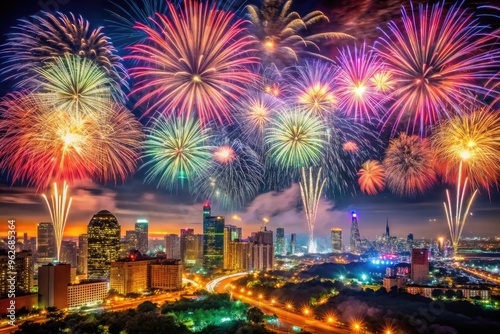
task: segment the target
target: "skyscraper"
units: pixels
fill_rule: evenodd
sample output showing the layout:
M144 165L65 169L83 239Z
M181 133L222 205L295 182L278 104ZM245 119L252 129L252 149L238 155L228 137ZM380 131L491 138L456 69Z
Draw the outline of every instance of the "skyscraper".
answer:
M76 268L77 266L77 247L76 242L72 241L67 241L63 240L61 244L61 247L60 262L70 264L72 268L73 267Z
M53 225L51 222L42 222L37 224L37 247L36 245L37 253L37 262L52 262L56 258L57 254L56 246L55 233Z
M180 258L184 266L186 266L188 247L189 246L193 247L192 242L194 238L194 229L186 228L180 230Z
M415 283L424 283L428 280L429 266L429 258L428 260L429 253L427 249L420 249L414 248L416 249L412 249L411 256L411 280Z
M148 239L148 226L149 224L147 220L143 219L139 219L135 224L135 230L137 234L138 249L141 254L146 254L149 248Z
M1 249L0 252L0 298L7 298L11 288L11 281L7 279L12 275L15 277L15 282L14 287L16 296L22 296L20 295L30 294L33 287L34 275L33 270L33 260L31 251L26 251L16 252L15 257L14 268L11 268L11 264L9 264L9 251Z
M356 212L352 210L351 215L351 221L350 242L350 252L352 253L359 254L361 251L361 242Z
M203 230L204 240L203 245L204 267L207 269L213 269L222 268L224 263L223 257L224 257L224 216L211 216L211 210L210 205L207 201L203 207Z
M224 249L223 253L224 261L223 259L224 264L223 265L224 269L230 269L231 264L230 263L230 258L229 254L230 250L230 243L238 239L238 229L236 226L230 225L225 225L224 228Z
M128 251L133 250L139 250L138 233L136 230L129 230L125 231L125 241L127 245L128 249Z
M296 235L297 234L293 233L291 235L291 244L290 242L291 247L290 251L291 255L294 255L296 251Z
M81 234L79 237L78 245L77 258L77 273L80 274L87 274L88 246L88 239L87 234Z
M115 216L106 210L102 210L93 216L87 227L88 243L88 279L109 279L111 262L115 261L119 258L120 248L120 235L121 229Z
M387 217L386 227L385 236L388 240L390 237L390 231L388 222L388 218Z
M277 228L276 233L276 237L275 254L278 255L286 255L286 251L285 236L284 228Z
M342 252L342 229L340 228L332 228L331 231L331 251L339 253Z
M169 259L181 259L181 257L180 240L179 235L175 234L168 234L164 236L165 240L165 248L166 258Z
M70 274L71 268L69 264L56 264L58 265L49 264L41 266L38 270L38 282L39 304L39 308L55 307L63 309L68 307L68 286L70 283Z

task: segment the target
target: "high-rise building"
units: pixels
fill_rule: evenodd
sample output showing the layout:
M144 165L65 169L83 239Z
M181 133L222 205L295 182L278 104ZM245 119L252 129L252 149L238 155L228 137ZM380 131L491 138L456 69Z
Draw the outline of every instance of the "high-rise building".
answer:
M350 248L350 252L352 253L359 254L361 251L361 242L359 229L357 217L357 213L353 210L351 213L351 219Z
M181 259L181 257L180 240L179 235L175 234L168 234L164 236L165 240L165 248L166 258L171 259Z
M297 242L296 238L296 234L294 233L292 233L291 235L291 239L290 246L291 244L290 254L293 255L295 254L296 250L296 242Z
M202 265L203 261L203 234L194 234L194 229L181 229L180 247L181 251L181 256L182 264L186 267L191 267L195 265Z
M340 228L332 228L331 231L331 251L334 252L338 253L342 252L342 229Z
M52 222L42 222L37 224L37 244L36 248L37 252L37 262L52 262L57 256L56 244L55 235L55 231Z
M406 250L409 251L411 251L413 247L413 243L414 237L412 233L410 233L409 235L408 233L407 240L407 246Z
M81 234L79 237L78 245L77 260L77 273L80 274L87 274L87 270L88 248L88 239L87 234Z
M155 289L170 290L180 290L182 287L182 264L180 260L171 260L173 259L159 260L159 259L150 264L151 276L151 288Z
M223 265L224 269L230 269L230 253L229 255L230 249L230 242L238 240L238 229L236 226L230 225L225 225L224 228L224 249L223 253L224 263Z
M111 262L115 261L119 258L120 250L120 233L121 229L115 216L106 210L102 210L93 216L87 227L88 243L88 279L109 279Z
M62 263L66 263L71 265L71 267L76 268L77 266L77 247L76 242L72 241L67 241L63 240L61 244L61 248L60 261Z
M119 294L138 293L143 293L149 288L150 284L149 265L154 259L135 260L133 256L128 258L124 259L111 263L110 280L110 289L115 289Z
M148 226L149 224L147 220L143 219L140 219L136 221L135 226L135 230L137 233L138 250L143 254L147 253L149 248L148 237Z
M136 230L127 230L125 234L125 241L127 245L127 251L134 250L139 250L139 246L138 233Z
M185 228L180 230L180 258L184 266L189 266L193 264L191 264L187 265L186 260L187 262L188 247L194 248L193 247L194 235L194 229L189 228Z
M273 270L274 260L274 246L268 244L250 243L250 260L249 269L254 270L264 271L268 271Z
M251 255L250 253L251 243L247 242L239 241L234 241L230 242L229 251L229 261L228 259L229 265L228 269L238 271L248 271L250 267L250 261Z
M429 253L427 249L420 249L414 248L416 249L412 249L411 258L411 273L410 277L412 282L417 284L424 283L428 280L429 266Z
M13 275L15 278L15 295L18 296L30 294L33 288L34 273L33 272L33 262L32 253L29 251L22 251L15 254L14 268L11 268L9 264L8 250L0 250L0 298L6 298L9 292L11 283L9 279Z
M276 233L275 253L277 255L282 255L280 256L286 255L286 250L285 235L284 228L277 228Z
M259 244L272 245L273 245L273 233L270 229L269 232L265 226L263 230L253 233L252 234L253 236L251 241Z
M204 240L203 245L204 267L207 269L219 269L223 267L224 263L224 216L210 216L211 210L210 205L208 202L203 205L203 230Z
M384 234L385 238L389 239L390 237L390 230L388 222L388 218L387 217L386 225L385 236Z
M70 276L71 266L68 264L47 264L49 265L44 265L38 268L38 283L39 305L40 308L55 307L63 309L68 307L68 286L70 283Z

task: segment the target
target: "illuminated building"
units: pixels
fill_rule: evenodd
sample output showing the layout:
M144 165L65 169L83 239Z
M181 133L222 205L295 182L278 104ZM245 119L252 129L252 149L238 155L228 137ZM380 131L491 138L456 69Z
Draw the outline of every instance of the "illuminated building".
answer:
M81 234L79 237L78 245L77 258L77 273L80 274L87 274L87 270L88 248L88 239L87 234Z
M140 219L136 221L135 226L135 230L137 233L137 241L138 245L137 249L142 253L140 254L145 254L147 253L149 248L148 237L148 228L149 224L147 220L143 219Z
M203 236L204 234L203 249L204 265L205 269L219 269L223 268L224 260L223 261L224 253L224 216L210 216L211 210L210 205L208 202L203 205Z
M125 242L127 245L127 251L134 250L139 250L138 232L134 230L127 230L125 233Z
M37 243L36 247L37 253L37 262L42 263L48 263L54 261L56 258L56 246L55 233L53 225L51 222L42 222L37 224Z
M194 235L194 229L181 229L180 245L181 259L185 267L190 267L196 265L202 265L203 259L203 235L199 234Z
M60 262L70 264L72 268L73 267L76 268L77 266L77 247L76 242L72 241L67 241L63 240L61 244L61 249Z
M464 298L468 299L475 298L479 298L483 300L489 300L491 297L491 290L487 288L483 287L466 287L450 288L431 286L409 285L406 287L407 293L415 295L420 293L420 295L428 298L432 297L432 291L436 290L440 290L444 293L450 290L456 293L460 293Z
M111 262L115 261L119 258L120 250L120 232L121 230L116 217L106 210L103 210L94 215L89 223L87 228L88 242L88 279L109 279Z
M247 242L239 241L234 241L229 243L229 250L228 269L236 271L248 271L250 267L250 263L251 253L250 254L251 243Z
M125 259L121 259L118 261L111 263L110 276L110 289L114 289L119 293L125 295L129 293L144 293L150 286L149 264L155 260L149 259L136 259L132 252L129 257Z
M331 251L339 253L342 252L342 229L340 228L332 228L331 231Z
M438 245L438 249L441 255L445 254L444 253L445 245L445 239L444 237L440 237L437 239Z
M291 244L290 250L290 254L293 255L295 254L296 250L296 235L297 234L293 233L291 235L291 239L290 246Z
M10 282L6 280L11 277L11 275L15 276L15 295L18 296L30 294L33 288L33 282L34 278L32 253L29 251L16 252L15 257L14 268L9 268L8 261L9 259L7 250L0 250L0 298L4 298L8 297L10 286Z
M68 308L71 308L85 306L102 302L107 298L108 294L108 289L106 280L99 282L87 282L79 284L71 285L67 287Z
M424 283L428 280L429 266L429 253L427 249L412 249L411 258L411 263L410 278L413 283Z
M361 242L359 228L358 224L357 215L355 211L351 211L351 221L350 242L350 252L352 253L359 254L361 251Z
M70 283L70 276L71 266L68 264L47 264L38 268L38 284L39 304L39 308L56 307L59 309L63 309L68 307L68 286Z
M263 228L265 229L258 232L256 232L252 233L252 236L251 241L259 244L272 245L273 245L273 233L272 231L268 231L266 227Z
M165 242L165 248L166 258L171 259L181 259L180 239L178 235L176 234L168 234L164 236Z
M386 226L385 235L384 235L388 240L390 237L390 229L388 223L388 219L387 217Z
M275 254L283 256L286 255L286 250L285 235L284 228L277 228L276 233L276 237Z
M266 271L273 270L274 262L274 246L269 244L250 243L250 260L249 269L252 270Z
M223 253L224 263L223 265L224 269L230 269L231 266L230 261L230 243L233 241L238 240L239 236L238 233L238 229L236 226L230 225L225 225L224 228L224 249Z
M399 289L400 288L404 287L404 278L402 277L388 276L390 277L384 277L383 280L383 286L386 290L387 292L391 291L391 288L395 286Z
M150 264L151 276L151 288L155 289L168 290L180 290L182 287L182 264L180 260L173 260L169 259L165 260L158 260Z
M194 265L190 262L188 265L187 262L188 257L187 255L189 251L187 250L195 247L193 247L194 235L194 229L186 228L180 230L180 258L183 263L184 266L189 266Z

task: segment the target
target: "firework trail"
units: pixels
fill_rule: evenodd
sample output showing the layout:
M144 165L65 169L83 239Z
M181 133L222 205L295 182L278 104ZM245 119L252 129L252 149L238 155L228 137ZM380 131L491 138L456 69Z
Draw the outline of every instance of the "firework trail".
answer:
M385 176L384 169L382 165L379 161L373 160L367 160L362 166L358 173L359 178L358 182L362 192L369 195L375 195L384 190L385 186Z

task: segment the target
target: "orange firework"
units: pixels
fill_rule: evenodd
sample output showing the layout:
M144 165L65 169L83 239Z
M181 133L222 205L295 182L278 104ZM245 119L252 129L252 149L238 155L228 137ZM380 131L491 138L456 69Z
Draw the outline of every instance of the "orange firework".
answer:
M373 160L369 160L362 164L362 168L358 171L357 175L359 176L358 183L360 187L362 192L369 195L375 195L384 190L385 186L385 174L384 169L382 165L379 161Z

